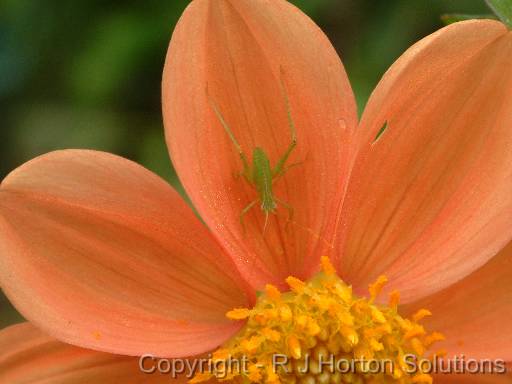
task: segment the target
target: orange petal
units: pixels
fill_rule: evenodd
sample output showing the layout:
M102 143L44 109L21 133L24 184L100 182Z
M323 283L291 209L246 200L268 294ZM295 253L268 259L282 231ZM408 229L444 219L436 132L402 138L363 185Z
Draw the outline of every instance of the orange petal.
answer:
M268 282L282 287L287 276L304 277L311 273L325 249L332 247L333 228L338 206L345 188L349 154L348 144L357 122L354 98L343 67L335 51L325 36L309 18L285 1L239 0L198 0L191 3L175 30L169 50L163 76L163 106L167 141L174 164L189 195L203 218L253 285L259 288ZM288 122L285 93L289 96L291 114L296 126L298 144L286 164L299 163L273 184L275 197L290 205L294 213L290 220L287 208L278 202L277 214L269 217L268 226L264 232L265 215L258 202L244 218L245 232L240 222L241 211L258 197L255 188L242 178L233 177L243 169L240 157L214 110L215 104L251 162L253 149L260 146L267 153L273 167L291 143L291 134Z
M433 376L433 382L436 384L510 384L512 381L512 373L507 373L503 374L439 374ZM511 366L511 363L507 363L507 366Z
M10 299L25 317L49 334L63 341L83 347L121 354L136 355L147 353L168 357L190 356L215 348L241 327L226 318L225 313L230 309L248 304L235 268L206 230L172 188L158 177L140 166L117 156L95 151L68 150L51 153L32 160L11 173L3 182L0 189L0 284Z
M99 383L103 384L116 383L130 384L187 383L186 377L182 376L173 380L170 374L153 373L155 374L143 373L139 367L139 358L121 356L79 348L58 341L46 335L28 323L23 323L4 329L0 332L0 383L11 384L84 384ZM145 369L152 370L154 363L146 359Z
M480 359L501 359L512 362L512 297L512 241L507 247L482 267L457 283L433 295L406 306L402 309L405 314L413 313L420 308L428 308L434 315L421 321L430 330L440 331L446 336L446 340L435 344L435 349L445 349L451 355L462 354Z
M438 290L458 280L482 265L512 238L512 34L499 22L488 20L474 20L448 26L422 40L407 51L387 72L375 90L364 113L358 132L358 151L341 217L342 221L338 257L345 278L361 290L382 273L389 278L388 290L400 289L403 301L410 301ZM387 122L387 127L377 140L379 132Z

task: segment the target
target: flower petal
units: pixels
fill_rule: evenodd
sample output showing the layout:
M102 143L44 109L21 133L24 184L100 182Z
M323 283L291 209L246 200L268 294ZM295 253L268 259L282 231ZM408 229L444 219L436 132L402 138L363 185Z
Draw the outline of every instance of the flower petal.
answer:
M177 378L173 380L170 375L143 373L139 367L139 359L78 348L58 341L46 335L27 322L9 327L0 331L0 382L7 384L82 384L99 383L103 384L116 383L130 384L171 383L187 383L186 377ZM149 370L152 366L143 367Z
M317 266L319 257L332 243L335 218L345 187L350 153L348 144L357 123L355 101L343 67L331 44L314 23L296 8L285 1L245 0L195 0L182 17L173 35L168 54L163 79L163 107L167 141L174 164L185 187L195 206L254 287L259 288L265 283L283 284L287 275L306 276ZM265 215L258 202L244 217L244 226L240 221L242 210L258 198L258 192L242 177L237 179L233 175L243 169L240 156L216 113L215 108L222 114L250 161L253 149L260 146L268 155L273 167L291 143L291 132L288 120L285 95L289 97L291 115L295 123L297 134L297 146L286 165L299 163L272 185L278 207L276 215L270 215L268 226L264 231ZM292 218L286 207L282 202L289 204L294 213Z
M433 376L434 380L432 381L436 384L503 384L510 384L512 381L512 373L506 373L504 374L439 374ZM509 362L506 366L510 366Z
M483 264L500 250L512 237L512 34L499 22L488 20L473 20L448 26L422 40L407 51L387 72L375 90L364 113L358 132L358 151L341 217L342 221L338 254L343 276L361 290L383 272L390 279L389 289L400 289L404 301L410 301L438 290L460 279Z
M224 313L234 307L248 305L242 283L232 263L222 252L207 230L197 219L174 190L158 177L135 163L110 154L94 151L69 150L51 153L32 160L11 173L3 182L0 189L0 284L9 298L25 317L49 334L63 341L83 347L127 355L153 354L166 357L190 356L217 347L241 326L226 319Z
M404 314L412 313L421 308L428 308L434 315L424 320L425 325L428 329L442 332L446 337L446 341L436 344L436 348L446 349L449 355L463 355L481 359L502 359L506 361L512 361L512 294L512 241L507 247L482 267L457 283L435 294L403 307Z

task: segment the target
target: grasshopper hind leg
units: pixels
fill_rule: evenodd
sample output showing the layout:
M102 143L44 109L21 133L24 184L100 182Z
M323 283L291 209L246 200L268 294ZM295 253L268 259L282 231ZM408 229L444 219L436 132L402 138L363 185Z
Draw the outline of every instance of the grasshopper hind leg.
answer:
M285 102L286 111L288 122L288 124L291 136L291 141L288 147L279 160L272 171L272 175L275 177L278 176L282 176L286 172L287 168L285 165L292 152L293 152L297 145L297 136L295 124L292 116L292 112L290 102L284 81L283 77L284 75L284 71L281 67L281 76L280 81L281 89Z
M281 205L288 210L288 221L290 221L293 219L294 213L294 208L289 204L281 200L276 198L275 200Z
M242 211L239 218L240 223L242 226L244 232L245 234L245 227L244 220L244 216L258 203L259 199L256 199L246 206Z

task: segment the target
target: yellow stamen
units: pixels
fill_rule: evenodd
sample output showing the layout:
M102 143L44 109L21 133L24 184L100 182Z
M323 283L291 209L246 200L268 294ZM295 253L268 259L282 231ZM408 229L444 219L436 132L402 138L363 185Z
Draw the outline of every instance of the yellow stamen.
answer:
M380 310L375 307L371 307L371 314L373 321L378 323L381 324L385 323L386 322L386 318L385 317Z
M303 292L305 285L305 283L299 279L296 278L292 276L289 276L286 280L287 283L294 292L299 293L299 294Z
M226 315L229 319L234 320L241 320L245 319L249 317L252 311L246 308L235 308L227 313Z
M291 309L286 305L279 308L279 316L281 320L285 322L289 321L292 317L293 315Z
M404 337L407 339L411 339L418 336L423 335L425 334L425 330L422 325L415 324L408 330L407 331Z
M389 307L393 308L397 308L400 301L400 292L395 290L390 293L389 303Z
M301 357L301 347L299 342L296 336L295 335L291 335L288 339L288 345L289 351L291 356L296 359L300 359Z
M371 296L371 300L375 300L375 299L379 294L384 286L388 281L387 277L383 275L382 275L380 276L379 276L376 282L372 284L369 285L369 292Z
M248 375L248 379L252 382L260 382L263 376L262 377L262 373L260 373L260 369L255 365L252 365L248 367L249 374Z
M445 336L441 333L437 332L433 332L433 333L426 337L425 339L425 343L427 347L428 347L435 343L436 342L445 340Z
M423 358L432 344L445 338L438 332L427 333L424 327L417 322L430 315L429 310L423 309L414 314L411 319L404 318L398 313L399 293L395 291L390 294L389 305L384 305L374 302L388 280L385 276L380 276L375 283L369 285L369 297L359 297L353 294L351 287L341 280L327 257L322 257L322 271L305 282L291 276L285 279L292 291L281 292L275 286L268 284L252 309L237 308L227 312L227 317L233 320L246 320L246 326L212 355L212 362L227 361L231 359L248 361L248 365L245 370L234 370L223 376L215 371L196 375L191 382L196 383L214 378L220 381L230 381L246 383L294 384L301 383L381 383L396 382L402 384L431 384L431 376L424 372L411 373L404 357L412 354L419 359ZM365 359L354 365L354 370L348 373L332 372L319 364L321 355L324 362L330 360ZM377 373L368 373L370 359L381 361L392 361L393 365ZM276 355L290 356L285 370L282 366L274 367L273 362ZM307 372L300 372L305 368Z
M415 313L412 318L415 322L419 322L420 321L424 318L428 316L431 316L432 314L429 310L425 309L421 309Z
M265 337L267 339L275 342L280 340L281 335L279 332L269 328L264 328L262 331L262 333Z
M417 338L413 338L412 340L411 338L411 344L413 348L417 355L422 356L425 352L425 347L423 343Z
M279 300L281 296L281 292L274 286L270 284L267 284L265 288L266 293L268 297L276 301L278 301Z
M336 272L335 268L333 266L330 261L329 257L325 256L322 256L321 259L321 263L323 272L327 275L334 275Z

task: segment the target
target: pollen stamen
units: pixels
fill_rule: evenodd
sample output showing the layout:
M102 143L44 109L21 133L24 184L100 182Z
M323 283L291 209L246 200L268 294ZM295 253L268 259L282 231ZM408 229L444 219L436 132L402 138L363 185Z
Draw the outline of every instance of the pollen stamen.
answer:
M234 360L249 362L247 366L233 365L231 372L215 371L195 376L190 382L196 383L214 378L220 381L232 380L244 383L312 383L395 383L406 384L412 383L427 384L432 382L431 375L420 370L411 373L404 356L412 355L417 359L422 359L433 344L445 338L440 332L428 333L419 322L432 314L426 309L418 310L410 319L400 316L398 309L400 294L396 291L391 291L388 305L382 305L375 301L388 281L385 276L379 276L375 283L369 285L369 298L353 295L352 289L337 276L335 269L327 257L321 257L322 271L306 282L291 276L286 279L291 291L283 292L269 283L258 297L255 308L236 308L227 313L228 319L248 321L243 329L214 353L211 360L216 362ZM328 362L340 361L358 361L350 372L340 372ZM388 366L376 373L369 370L372 361L392 361L392 366ZM289 357L285 365L273 365L274 359L277 355ZM440 351L430 357L439 356Z

